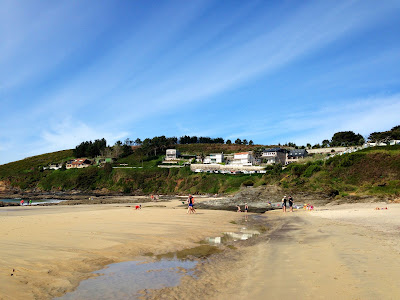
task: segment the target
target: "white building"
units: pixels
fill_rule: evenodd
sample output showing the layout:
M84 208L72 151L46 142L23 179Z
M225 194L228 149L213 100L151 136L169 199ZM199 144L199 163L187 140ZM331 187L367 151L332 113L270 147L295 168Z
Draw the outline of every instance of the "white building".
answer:
M210 155L205 157L203 163L206 164L216 164L224 162L224 157L223 153L211 153Z
M367 145L369 147L383 146L387 146L387 144L383 142L368 142Z
M389 143L389 145L399 145L400 144L400 140L390 140Z
M254 164L255 160L252 151L248 151L250 152L245 152L235 153L234 156L233 160L231 163L231 164L236 165L248 166L252 166Z
M180 152L178 150L174 149L167 149L166 151L166 155L165 160L177 160L179 158L180 154Z
M43 168L45 171L46 169L53 170L58 170L62 168L62 164L51 164L48 166Z

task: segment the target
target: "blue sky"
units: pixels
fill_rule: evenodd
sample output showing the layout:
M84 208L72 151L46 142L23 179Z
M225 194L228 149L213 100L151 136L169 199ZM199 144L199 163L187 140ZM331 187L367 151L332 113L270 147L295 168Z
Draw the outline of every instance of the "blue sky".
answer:
M257 144L273 144L291 142L299 144L318 143L339 131L349 130L366 135L374 131L388 130L400 123L400 1L220 1L26 1L0 0L0 164L39 154L73 148L82 141L106 138L110 145L119 140L152 137L161 135L172 136L191 135L253 140Z

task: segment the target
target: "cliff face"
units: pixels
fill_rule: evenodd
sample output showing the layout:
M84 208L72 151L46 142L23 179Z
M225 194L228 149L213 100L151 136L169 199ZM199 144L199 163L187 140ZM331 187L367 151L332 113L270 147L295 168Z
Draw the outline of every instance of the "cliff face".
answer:
M6 181L0 181L0 193L8 193L10 191L8 185Z

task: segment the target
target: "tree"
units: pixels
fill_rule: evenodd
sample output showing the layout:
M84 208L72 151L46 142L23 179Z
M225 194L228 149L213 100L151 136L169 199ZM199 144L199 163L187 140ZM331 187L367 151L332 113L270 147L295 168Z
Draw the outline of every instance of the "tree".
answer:
M341 146L358 145L362 144L365 142L363 137L359 134L355 134L353 131L344 131L342 132L338 132L333 135L331 142L331 146Z
M141 139L139 138L138 138L133 142L137 145L141 145L142 143Z
M242 143L241 139L237 138L235 141L235 144L242 144Z
M254 143L251 139L249 142L249 145L254 145Z
M324 148L328 147L330 142L328 142L330 141L326 139L322 141L322 147Z
M311 147L312 147L310 143L307 143L306 147L309 149L311 149Z
M117 159L120 157L123 152L122 146L116 143L112 148L112 156Z
M242 142L243 145L247 145L248 144L247 139L244 139Z
M227 146L228 145L232 144L231 140L229 138L226 142Z
M393 139L395 140L399 140L400 138L400 125L392 128L391 130L382 132L375 132L371 133L368 137L368 140L372 142L386 142L386 143Z
M215 138L214 141L214 143L220 144L224 144L224 139L220 137L219 138Z
M90 141L86 141L77 146L76 147L73 151L74 156L77 157L94 157L100 155L103 150L107 147L107 143L105 139L104 138L100 140L95 140L94 142Z

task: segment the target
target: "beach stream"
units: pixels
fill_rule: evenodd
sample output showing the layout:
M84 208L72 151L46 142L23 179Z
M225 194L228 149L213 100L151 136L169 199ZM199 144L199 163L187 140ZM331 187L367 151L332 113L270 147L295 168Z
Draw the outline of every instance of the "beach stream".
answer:
M199 261L205 259L211 255L222 251L224 245L243 240L246 240L260 234L260 231L248 229L246 226L242 226L237 232L226 232L217 237L208 237L196 247L154 256L152 253L145 254L152 257L140 260L124 262L112 264L101 270L93 272L98 276L82 281L76 290L54 299L62 300L93 299L91 300L112 299L120 300L125 299L137 299L146 294L144 290L155 289L160 289L166 287L171 287L179 285L182 276L191 276L196 278L195 272L195 268Z

